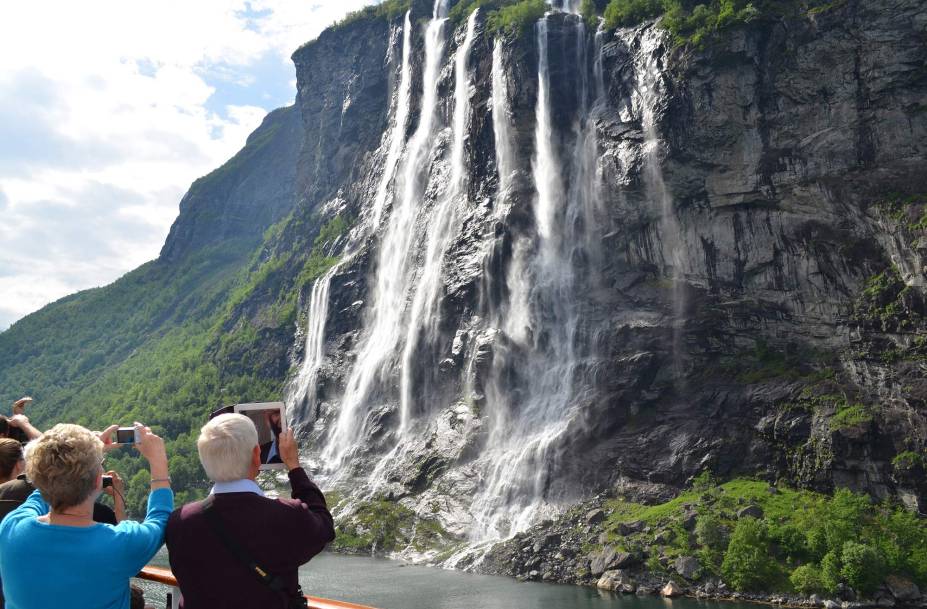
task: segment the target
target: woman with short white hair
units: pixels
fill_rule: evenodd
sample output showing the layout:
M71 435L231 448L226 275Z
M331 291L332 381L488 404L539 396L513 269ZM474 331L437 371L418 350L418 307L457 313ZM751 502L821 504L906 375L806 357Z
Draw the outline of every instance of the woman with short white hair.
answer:
M162 545L164 530L173 506L173 494L169 486L168 466L163 440L136 422L136 447L150 464L151 490L144 522L124 521L115 526L93 522L93 505L102 488L104 446L113 446L109 438L115 426L98 435L78 425L58 424L28 445L26 451L26 475L37 489L21 506L9 514L0 525L0 566L7 609L51 609L66 606L72 609L128 609L130 605L129 580L146 564Z

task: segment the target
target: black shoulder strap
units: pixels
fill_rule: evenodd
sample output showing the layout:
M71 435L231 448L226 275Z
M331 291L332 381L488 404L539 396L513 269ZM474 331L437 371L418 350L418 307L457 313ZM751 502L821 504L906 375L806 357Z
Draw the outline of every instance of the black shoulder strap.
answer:
M203 503L203 511L214 532L226 548L264 584L274 591L288 596L285 584L279 577L272 575L258 565L250 556L227 532L218 513L213 509L214 495L210 495Z

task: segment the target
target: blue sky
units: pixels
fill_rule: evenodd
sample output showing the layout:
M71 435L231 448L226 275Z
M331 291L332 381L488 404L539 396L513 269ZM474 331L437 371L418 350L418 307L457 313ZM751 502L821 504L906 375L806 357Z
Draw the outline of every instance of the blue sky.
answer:
M0 242L0 330L52 301L79 290L104 285L156 256L177 213L178 202L190 183L234 154L268 111L294 102L296 76L289 55L301 44L316 37L326 26L373 0L212 0L182 1L96 0L91 4L63 0L33 0L0 6Z

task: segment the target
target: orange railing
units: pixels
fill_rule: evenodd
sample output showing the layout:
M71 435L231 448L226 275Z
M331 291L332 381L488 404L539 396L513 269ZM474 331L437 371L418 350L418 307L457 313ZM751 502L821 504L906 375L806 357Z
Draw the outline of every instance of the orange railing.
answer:
M168 599L168 609L175 609L179 607L180 593L176 578L169 569L155 566L145 566L137 576L138 578L172 587ZM307 598L310 609L374 609L367 606L309 596Z

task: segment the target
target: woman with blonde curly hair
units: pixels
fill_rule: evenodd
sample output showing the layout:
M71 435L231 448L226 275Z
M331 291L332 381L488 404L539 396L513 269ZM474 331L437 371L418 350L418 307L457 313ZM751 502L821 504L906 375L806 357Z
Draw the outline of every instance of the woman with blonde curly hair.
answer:
M104 447L112 446L110 436L115 426L98 435L78 425L58 424L26 447L26 474L37 489L21 506L9 514L0 525L0 568L7 608L12 609L50 609L65 606L75 609L128 609L130 605L129 579L143 567L162 545L164 529L173 507L173 494L169 486L167 460L163 440L136 422L137 449L148 460L151 471L151 490L146 518L143 522L124 521L115 526L93 522L93 504L102 489Z

